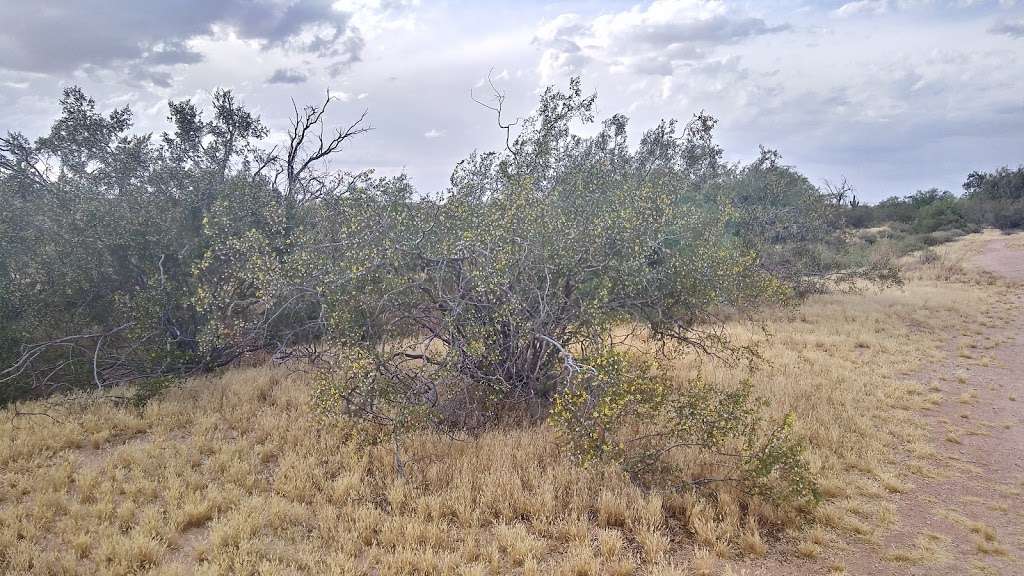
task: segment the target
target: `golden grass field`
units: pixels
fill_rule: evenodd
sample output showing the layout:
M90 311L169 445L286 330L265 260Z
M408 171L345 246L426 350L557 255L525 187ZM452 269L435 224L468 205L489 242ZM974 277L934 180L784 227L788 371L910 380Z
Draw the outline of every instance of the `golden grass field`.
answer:
M826 499L817 508L804 510L771 506L722 483L703 493L639 489L614 468L577 468L559 449L556 434L547 426L493 431L474 441L456 442L424 434L405 441L405 477L396 477L391 447L366 448L349 439L344 423L323 423L311 413L308 381L281 368L248 368L185 383L140 410L88 395L17 405L17 411L50 415L17 415L10 407L0 414L0 574L511 574L618 575L741 574L741 563L765 555L814 557L842 573L842 552L855 542L875 540L896 519L890 496L910 489L912 476L935 473L934 443L919 414L937 398L914 374L927 363L943 356L951 333L974 335L979 362L992 342L980 337L985 326L998 326L1012 300L1009 286L963 264L992 234L970 236L941 249L937 261L907 257L904 287L813 297L797 310L779 311L765 319L771 335L761 349L768 362L752 375L756 390L777 415L793 410ZM694 358L677 363L679 382L684 382L700 368L708 379L728 385L746 376L746 369ZM753 331L739 324L732 328L740 338L752 338Z

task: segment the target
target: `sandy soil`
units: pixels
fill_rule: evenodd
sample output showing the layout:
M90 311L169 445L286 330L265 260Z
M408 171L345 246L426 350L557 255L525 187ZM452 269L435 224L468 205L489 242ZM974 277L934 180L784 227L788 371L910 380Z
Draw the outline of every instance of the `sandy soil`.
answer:
M989 361L966 358L960 353L962 336L954 335L950 342L948 360L925 371L919 378L944 397L943 403L926 414L939 464L935 478L912 477L913 488L894 498L896 523L879 543L855 543L850 550L826 560L794 561L767 560L739 571L749 576L814 575L818 574L877 575L1024 575L1024 244L1007 239L995 239L974 260L974 264L1022 285L1003 326L985 329L975 340L997 343L993 349L984 351Z

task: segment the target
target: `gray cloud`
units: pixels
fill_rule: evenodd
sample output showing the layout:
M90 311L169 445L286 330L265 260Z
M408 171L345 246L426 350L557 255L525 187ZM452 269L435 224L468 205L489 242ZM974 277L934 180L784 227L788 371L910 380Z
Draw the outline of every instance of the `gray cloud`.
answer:
M1019 20L1015 21L1007 21L999 22L990 27L989 30L991 33L1005 35L1017 38L1024 38L1024 20Z
M141 85L147 83L160 88L168 88L172 86L173 77L169 72L162 70L153 70L142 66L138 66L133 69L134 76Z
M756 37L789 30L789 24L770 25L763 19L747 15L724 3L678 2L657 0L643 9L638 8L605 14L586 20L572 14L564 14L548 22L539 29L533 43L546 49L541 66L542 79L546 79L593 62L597 62L638 74L670 77L681 63L711 59L716 48L739 43Z
M361 61L361 54L365 46L365 40L359 34L355 34L344 37L341 41L344 48L342 55L334 60L327 68L327 70L331 77L336 77L347 70L354 63Z
M203 61L204 58L202 54L189 48L181 41L173 41L163 44L159 44L145 53L140 60L142 64L157 66L168 66L180 64L194 64Z
M355 61L362 43L346 41L359 33L350 23L350 15L333 9L329 0L302 0L286 3L269 0L181 0L173 2L139 2L131 0L53 0L44 5L18 0L0 0L0 9L9 25L0 30L0 69L54 74L67 73L87 67L110 68L132 63L145 63L153 66L196 63L202 56L189 50L184 42L192 38L209 35L218 27L230 28L241 38L261 41L265 47L285 47L326 57Z
M267 79L267 83L272 84L300 84L304 83L308 80L308 76L304 73L298 70L278 69Z
M732 43L756 36L788 30L791 26L784 24L770 27L763 19L724 14L720 14L710 18L656 23L639 26L634 29L622 31L621 41L642 43L654 47L667 47L682 44L705 44L716 45Z

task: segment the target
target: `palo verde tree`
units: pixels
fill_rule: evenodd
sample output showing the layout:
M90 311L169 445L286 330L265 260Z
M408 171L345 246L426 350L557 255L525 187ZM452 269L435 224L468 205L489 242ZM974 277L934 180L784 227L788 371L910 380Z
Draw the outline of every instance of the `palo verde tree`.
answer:
M725 167L723 176L716 184L721 194L735 211L729 230L758 254L760 266L799 295L818 293L855 286L858 280L867 279L884 284L899 282L895 267L887 260L857 262L849 253L845 218L847 211L845 204L853 191L845 181L837 185L827 182L823 191L792 167L782 164L780 153L762 147L759 157L747 166L736 165Z
M337 338L319 365L316 399L323 412L344 414L373 424L382 437L425 426L456 434L482 429L501 421L548 413L563 432L571 450L579 459L612 458L638 473L661 465L673 449L698 447L733 459L738 479L763 488L771 477L803 497L813 491L786 420L774 428L761 420L749 389L734 393L715 391L699 380L679 389L661 374L660 363L688 349L732 357L748 352L730 342L722 319L793 300L808 276L853 272L805 266L805 258L781 259L784 249L839 235L837 228L786 230L773 236L768 227L782 216L756 212L772 205L764 189L789 202L793 221L831 202L801 178L763 159L747 169L725 164L711 137L714 121L701 115L680 130L675 122L665 122L643 135L636 150L627 146L627 118L618 114L604 121L593 137L574 134L572 124L593 122L594 100L575 78L567 91L545 90L535 114L520 122L505 151L472 155L457 166L445 195L413 202L409 188L401 181L378 181L366 200L344 202L328 220L347 224L325 243L318 269L337 268L337 285L321 285L316 291L353 294L337 325L351 328L328 333ZM500 94L495 109L501 128L513 128L502 119ZM756 217L773 218L757 231L751 228Z
M0 139L0 230L5 241L0 252L0 313L5 321L0 340L6 370L0 374L6 398L45 393L59 388L88 386L103 387L130 381L194 374L229 364L250 352L287 348L295 339L308 340L318 333L306 322L315 309L277 310L270 295L281 288L280 271L292 250L291 238L303 227L307 203L329 196L344 186L345 176L327 172L323 164L346 140L366 130L361 119L343 129L325 133L322 120L331 97L322 104L295 111L288 144L281 149L262 150L256 143L268 133L261 121L224 90L215 91L209 118L190 100L169 103L170 131L157 136L131 134L132 114L127 107L103 115L79 88L68 88L61 100L62 113L48 134L32 142L17 132Z

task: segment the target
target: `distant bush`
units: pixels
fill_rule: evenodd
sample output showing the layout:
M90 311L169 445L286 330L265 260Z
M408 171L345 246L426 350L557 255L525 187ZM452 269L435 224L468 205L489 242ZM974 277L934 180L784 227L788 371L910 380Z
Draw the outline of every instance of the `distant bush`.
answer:
M866 254L884 254L897 257L951 241L963 235L980 231L984 219L979 218L976 205L966 198L959 198L949 192L931 189L900 198L891 197L873 206L866 206L855 202L847 206L844 213L848 222L854 221L865 227L879 227L874 231L861 230L856 236L859 240L873 248L860 251Z
M871 226L883 225L907 226L912 232L924 234L941 230L962 229L970 227L956 196L949 192L931 189L900 198L893 196L871 207L857 206L858 221ZM847 213L855 209L851 207Z
M934 246L950 242L969 232L963 230L955 229L953 230L943 230L921 235L921 239L926 246Z
M891 227L909 226L914 233L925 234L941 231L961 231L968 233L977 231L984 227L994 227L1006 230L1024 227L1024 166L1013 170L1003 167L992 173L975 172L970 174L964 184L965 195L960 198L947 191L935 189L920 191L905 197L890 197L873 206L860 204L855 198L844 209L843 215L847 223L856 228L863 228L887 225Z
M791 167L781 165L778 153L762 148L760 157L753 163L736 171L735 176L721 185L727 198L731 199L737 213L732 224L732 232L746 240L759 256L760 264L800 295L826 291L854 277L890 282L894 280L893 271L882 262L856 262L850 259L850 240L843 217L843 201L848 190L841 187L822 190L812 185L808 179Z
M1024 165L1014 170L1004 167L992 173L975 172L969 175L963 186L966 192L965 204L974 221L983 226L993 226L1004 230L1024 228Z
M919 233L930 233L966 228L967 222L957 201L951 194L947 194L921 207L912 223L913 231Z

